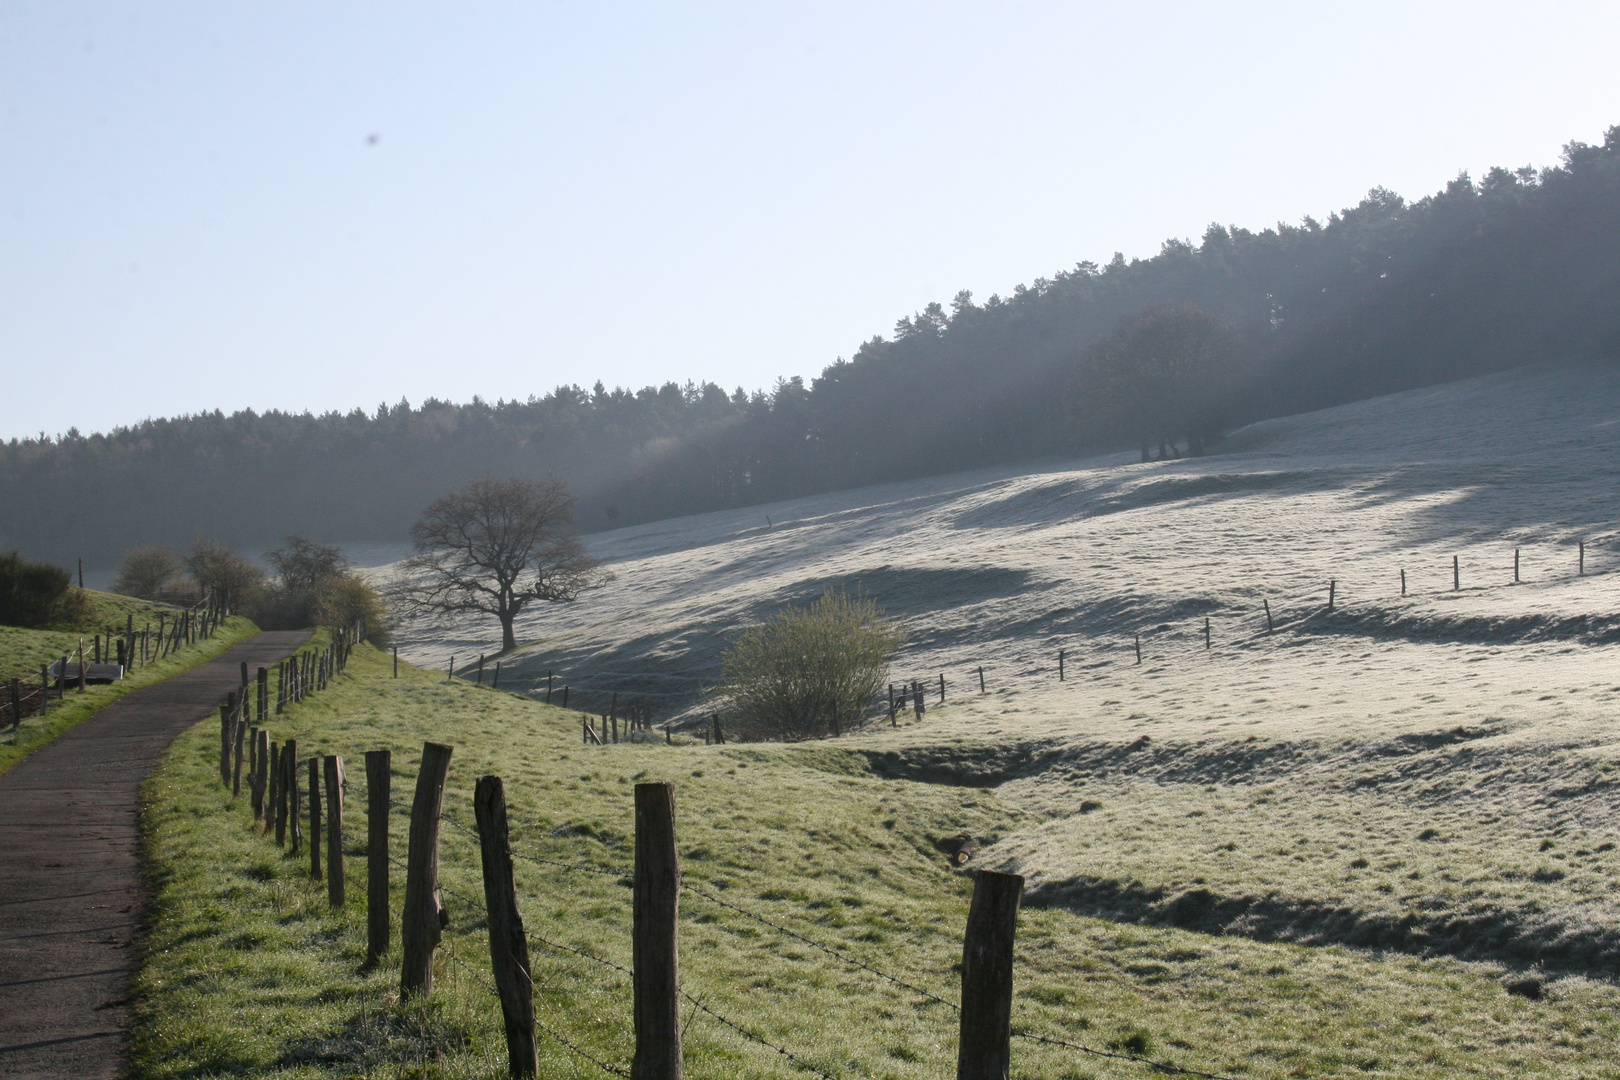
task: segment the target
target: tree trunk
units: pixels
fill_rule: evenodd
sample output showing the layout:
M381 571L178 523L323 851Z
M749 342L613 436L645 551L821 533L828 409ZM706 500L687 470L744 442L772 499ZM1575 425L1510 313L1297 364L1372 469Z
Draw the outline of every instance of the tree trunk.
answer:
M502 627L502 652L508 652L515 649L516 645L513 625L515 616L511 614L504 614L500 616Z

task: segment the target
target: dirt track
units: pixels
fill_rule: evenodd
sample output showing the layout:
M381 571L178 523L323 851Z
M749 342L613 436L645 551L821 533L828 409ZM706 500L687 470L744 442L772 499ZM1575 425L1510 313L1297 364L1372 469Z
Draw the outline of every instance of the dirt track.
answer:
M142 781L174 737L215 711L223 695L238 685L243 660L253 669L279 662L308 638L307 632L260 633L209 662L159 684L131 693L25 759L0 779L0 1076L107 1078L123 1076L127 1010L124 1003L144 896L138 853L138 792Z

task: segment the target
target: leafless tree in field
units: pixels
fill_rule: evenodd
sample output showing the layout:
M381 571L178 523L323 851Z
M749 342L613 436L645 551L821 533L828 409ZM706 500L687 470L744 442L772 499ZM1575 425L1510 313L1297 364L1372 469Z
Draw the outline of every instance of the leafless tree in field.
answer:
M430 503L410 532L416 553L404 562L405 578L393 595L402 612L435 616L477 612L494 616L501 622L503 651L515 648L514 620L531 602L572 602L583 593L606 584L613 577L587 555L571 530L575 500L562 480L482 479Z

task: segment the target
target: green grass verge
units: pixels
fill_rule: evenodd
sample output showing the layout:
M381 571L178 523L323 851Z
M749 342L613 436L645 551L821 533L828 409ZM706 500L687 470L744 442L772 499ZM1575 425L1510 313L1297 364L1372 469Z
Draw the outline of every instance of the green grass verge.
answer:
M301 753L342 753L349 762L349 906L332 912L307 867L252 831L243 799L234 801L217 783L217 729L207 722L178 739L145 788L144 843L156 896L134 986L133 1075L147 1079L237 1075L304 1077L497 1077L505 1074L498 1006L485 987L489 968L476 840L447 823L441 864L452 923L437 961L437 988L426 1004L397 1002L399 873L393 873L395 952L379 970L364 971L364 750L394 750L393 851L404 859L405 818L423 739L455 746L446 816L470 826L472 785L486 772L505 778L541 1021L602 1061L626 1066L633 1050L630 989L624 977L540 942L541 937L630 966L630 900L621 878L538 865L525 855L627 872L633 855L632 784L644 778L676 783L682 868L691 883L953 1001L971 877L950 867L935 841L962 832L989 839L1033 823L986 790L879 779L845 745L578 745L578 715L402 666L396 681L385 656L363 646L333 685L275 719L272 736L297 735ZM1020 918L1014 1026L1104 1049L1140 1051L1190 1067L1239 1076L1620 1076L1612 1060L1620 996L1610 984L1564 979L1557 999L1534 1002L1503 993L1496 967L1337 948L1264 943L1029 909ZM954 1067L956 1013L689 893L682 898L682 986L705 1004L837 1077L938 1078ZM807 1074L687 1006L686 1059L691 1076L782 1077ZM1150 1077L1144 1067L1015 1039L1014 1077ZM542 1033L541 1076L600 1077L600 1070Z
M69 623L44 629L29 629L0 625L0 681L8 682L13 677L37 683L39 668L67 654L75 654L81 637L85 639L86 655L90 655L90 638L96 633L122 633L128 617L133 616L137 630L149 624L155 634L160 613L171 619L182 609L174 606L105 592L74 589L77 614Z
M87 686L84 691L69 687L63 700L52 700L46 714L26 717L19 726L0 735L0 773L4 773L23 758L128 693L162 681L211 659L259 631L249 619L231 616L212 637L181 648L161 660L128 672L123 680L108 684ZM42 659L33 664L34 683L37 687L39 665L62 656L67 645L59 639L67 638L77 645L77 635L51 631L36 631L0 626L0 654L11 660L10 648L44 650Z

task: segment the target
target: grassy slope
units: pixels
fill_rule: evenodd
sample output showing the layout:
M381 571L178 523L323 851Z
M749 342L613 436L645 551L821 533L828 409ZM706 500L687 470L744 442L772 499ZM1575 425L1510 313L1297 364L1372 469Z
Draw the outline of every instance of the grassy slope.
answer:
M258 628L246 618L231 617L213 637L182 648L159 661L130 671L121 682L88 686L83 692L70 688L61 702L53 699L48 713L26 717L17 729L8 729L0 739L0 774L14 766L18 761L126 694L164 680L208 660L258 632ZM71 648L76 651L80 632L31 630L0 626L0 669L25 677L31 669L36 686L39 666L61 656ZM138 627L148 615L156 628L156 611L178 609L87 590L88 612L80 626L106 627L115 624L122 628L125 611L135 613Z
M91 638L98 633L122 633L128 616L133 615L137 630L150 623L155 634L160 612L172 618L180 609L172 605L150 602L116 594L85 589L79 591L83 604L82 614L69 625L38 630L0 625L0 681L8 681L14 677L37 682L40 667L68 655L75 655L82 637L87 657L91 655Z
M989 839L1036 823L986 790L877 779L847 746L578 746L577 715L407 668L393 681L385 657L363 648L337 684L280 717L272 732L298 734L302 754L340 752L351 761L349 850L357 856L364 832L363 750L394 749L396 808L407 805L423 739L455 745L446 816L468 824L474 779L489 771L505 777L518 852L618 869L631 864L632 784L642 777L676 782L683 866L689 880L953 1000L970 879L948 867L932 841L963 831ZM380 972L362 973L364 864L350 862L350 907L333 914L306 868L251 832L245 811L214 780L216 736L206 723L179 739L148 786L147 853L158 893L136 987L135 1076L188 1077L230 1072L298 1076L501 1076L503 1052L496 1004L478 982L489 966L476 897L481 896L475 840L447 825L442 859L452 924L439 964L440 988L424 1009L396 1005L397 952ZM1059 910L1028 909L1021 918L1014 1025L1099 1046L1145 1046L1184 1065L1248 1076L1612 1076L1618 993L1606 984L1567 979L1555 1000L1534 1002L1504 994L1492 966L1200 935L1168 927L1124 926ZM916 1077L949 1075L955 1047L955 1013L688 894L683 897L682 982L699 999L839 1076ZM615 878L541 866L519 858L517 867L543 1021L610 1063L626 1064L632 1051L629 988L619 976L537 942L543 936L629 965L629 895ZM780 1058L698 1015L685 1039L692 1076L803 1076ZM1015 1041L1015 1077L1146 1076L1144 1068ZM601 1075L543 1035L542 1076ZM403 858L405 822L396 809L392 844Z

